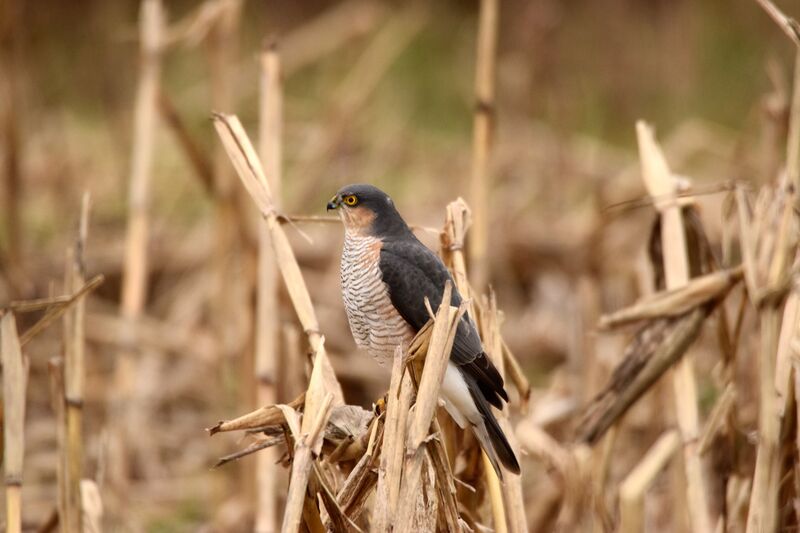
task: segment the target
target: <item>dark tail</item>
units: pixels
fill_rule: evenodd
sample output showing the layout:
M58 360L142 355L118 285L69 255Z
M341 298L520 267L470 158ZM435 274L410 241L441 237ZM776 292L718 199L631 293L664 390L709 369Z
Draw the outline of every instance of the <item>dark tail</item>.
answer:
M520 466L516 456L493 413L489 404L480 392L470 387L472 397L483 419L483 428L475 427L476 434L485 451L489 456L499 478L503 479L502 473L499 468L498 461L509 471L515 474L520 474Z
M487 432L493 448L498 458L507 470L518 475L520 474L520 466L517 458L513 450L493 413L489 405L479 403L478 407L483 417Z

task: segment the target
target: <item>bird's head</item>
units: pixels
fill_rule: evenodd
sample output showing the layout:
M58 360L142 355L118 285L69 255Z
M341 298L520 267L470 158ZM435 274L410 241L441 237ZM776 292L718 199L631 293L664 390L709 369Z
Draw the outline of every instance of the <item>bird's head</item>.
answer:
M366 184L353 184L341 188L330 200L327 204L327 210L337 210L347 232L360 235L369 235L381 237L402 233L410 231L397 210L392 200L386 193L374 186Z

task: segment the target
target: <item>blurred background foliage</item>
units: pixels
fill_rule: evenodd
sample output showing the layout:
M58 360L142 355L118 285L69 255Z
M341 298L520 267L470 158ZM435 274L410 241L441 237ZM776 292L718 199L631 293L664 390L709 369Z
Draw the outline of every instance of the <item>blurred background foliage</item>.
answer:
M502 0L497 69L497 124L491 197L492 281L506 314L504 333L536 387L550 387L559 380L556 370L570 364L572 321L580 306L576 283L587 276L600 283L600 309L613 309L633 300L637 293L636 262L645 242L651 212L609 213L606 207L644 195L638 175L634 122L641 117L656 125L678 172L692 176L698 186L715 186L734 178L764 182L773 178L775 155L783 150L782 137L767 132L785 127L785 108L774 104L775 95L787 95L793 54L786 38L752 0ZM364 29L341 46L285 74L285 208L288 213L323 214L326 199L345 182L369 181L387 189L411 222L439 228L446 203L469 192L477 1L447 0L420 4L424 21L355 109L342 104L360 83L347 77L375 42L380 28L409 10L409 2L364 2L365 9L379 8L380 17L355 17L352 23ZM17 2L19 24L14 27L21 183L19 196L24 274L14 285L6 275L0 283L0 301L46 295L61 271L64 246L71 241L83 190L92 191L93 208L88 255L90 272L109 266L95 308L106 310L118 304L121 252L126 220L133 104L138 76L137 0ZM232 441L206 440L201 428L241 412L238 372L205 363L195 390L159 413L166 425L150 437L163 440L165 472L162 485L145 485L130 505L149 531L181 531L213 522L220 531L242 524L230 497L243 491L234 469L208 472L214 458L232 450ZM264 42L276 40L280 51L291 35L340 3L331 1L249 0L244 5L231 83L235 112L255 137L258 113L258 55ZM153 173L153 249L177 252L198 242L195 230L211 223L213 207L171 134L160 124ZM178 44L164 56L162 83L194 139L210 154L219 144L209 118L212 110L208 51L201 45ZM335 354L354 351L338 298L336 274L340 228L308 227L321 252L293 237L315 299L320 300L323 329ZM191 268L155 265L149 300L169 291ZM104 389L103 379L113 364L107 349L95 345L88 388ZM46 375L45 362L59 342L56 336L31 344L33 375ZM350 378L349 400L367 405L382 389ZM89 432L94 434L90 472L98 468L103 408L99 400ZM47 412L46 381L33 381L31 420ZM170 24L190 14L199 2L165 0ZM29 490L34 518L46 513L48 490ZM8 248L6 217L0 216L0 251ZM712 220L719 210L719 198L709 198L704 211ZM321 157L318 147L329 134L336 139ZM157 318L167 307L163 300L147 312ZM619 353L619 343L598 347L601 353ZM791 15L800 15L795 3L778 2ZM717 391L706 382L702 398L713 398ZM201 268L211 252L205 247L199 258ZM167 264L174 256L156 252Z
M510 125L505 119L539 121L561 137L584 133L627 151L635 145L633 121L644 117L666 132L692 117L739 130L753 122L760 96L770 87L766 66L771 59L787 65L791 49L754 2L626 0L587 1L507 0L502 8L498 71L499 129ZM24 25L18 29L24 61L20 74L25 136L47 131L46 141L70 163L66 168L41 168L42 178L88 180L100 172L108 183L122 184L130 142L132 104L137 78L137 1L21 3ZM395 131L394 150L403 153L386 161L379 176L364 176L355 160L344 155L329 170L332 180L394 182L403 191L418 179L412 161L463 152L470 140L476 4L466 1L433 2L425 25L389 69L356 117L349 117L346 134L357 152L371 152L374 131ZM288 77L286 85L288 138L285 144L290 174L292 160L308 141L308 123L320 122L336 105L330 95L369 42L370 32ZM252 1L245 4L239 47L241 53L236 75L237 113L253 125L257 113L256 52L265 38L280 38L332 6L335 2ZM209 121L208 64L203 54L180 45L166 57L163 82L197 139L210 149L215 141ZM179 185L186 171L177 152L164 150L156 154L165 195L155 196L175 209L174 215L190 223L205 212L197 190ZM194 1L167 1L170 20L177 20L196 6ZM117 186L105 205L109 216L124 206L125 187ZM25 210L42 238L53 233L33 211ZM531 179L552 180L539 169L529 169ZM45 200L36 194L25 194L31 204ZM386 5L389 10L401 10L403 2ZM81 187L69 187L77 196Z

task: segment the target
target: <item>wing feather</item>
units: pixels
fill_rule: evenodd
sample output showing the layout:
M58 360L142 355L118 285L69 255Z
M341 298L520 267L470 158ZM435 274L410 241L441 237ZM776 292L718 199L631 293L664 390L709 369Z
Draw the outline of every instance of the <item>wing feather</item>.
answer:
M441 305L446 280L452 281L452 277L438 256L416 239L405 238L398 240L384 240L380 254L379 266L383 281L387 286L392 303L399 313L415 331L419 331L429 319L429 314L424 302L427 297L434 311ZM502 377L484 352L476 327L469 315L465 314L458 325L450 359L464 373L472 378L487 401L496 407L502 408L502 400L508 401ZM450 305L457 306L461 304L462 299L454 284Z

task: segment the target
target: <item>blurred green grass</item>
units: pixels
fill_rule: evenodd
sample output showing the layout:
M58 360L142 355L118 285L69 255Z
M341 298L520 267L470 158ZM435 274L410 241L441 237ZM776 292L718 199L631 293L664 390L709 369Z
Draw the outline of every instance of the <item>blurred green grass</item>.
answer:
M559 130L585 133L633 147L632 121L644 116L666 130L688 117L697 117L736 127L768 85L763 65L770 56L787 63L791 50L787 40L753 2L690 2L626 1L616 0L607 2L539 2L539 8L518 0L504 3L500 52L501 73L505 56L519 56L524 60L511 66L523 69L526 85L504 86L501 74L498 91L501 113L523 113L532 120L541 120ZM51 1L46 9L27 9L25 61L31 82L26 100L42 113L66 107L93 128L111 120L118 126L127 124L134 95L137 66L135 41L137 2L128 0L120 2L79 2L81 9ZM453 1L435 4L429 22L392 67L363 112L371 116L406 120L410 136L425 141L432 137L467 144L471 123L475 5ZM209 122L208 70L202 49L177 48L166 56L164 81L192 130L207 147L214 142ZM330 88L343 78L369 39L367 35L287 80L288 120L315 119L329 106ZM264 3L249 2L243 20L239 57L255 71L255 53L265 35L284 35L334 2ZM238 92L244 95L236 109L246 120L255 118L255 86L238 86ZM189 12L194 2L168 2L171 21ZM116 134L125 140L131 134L124 127Z

